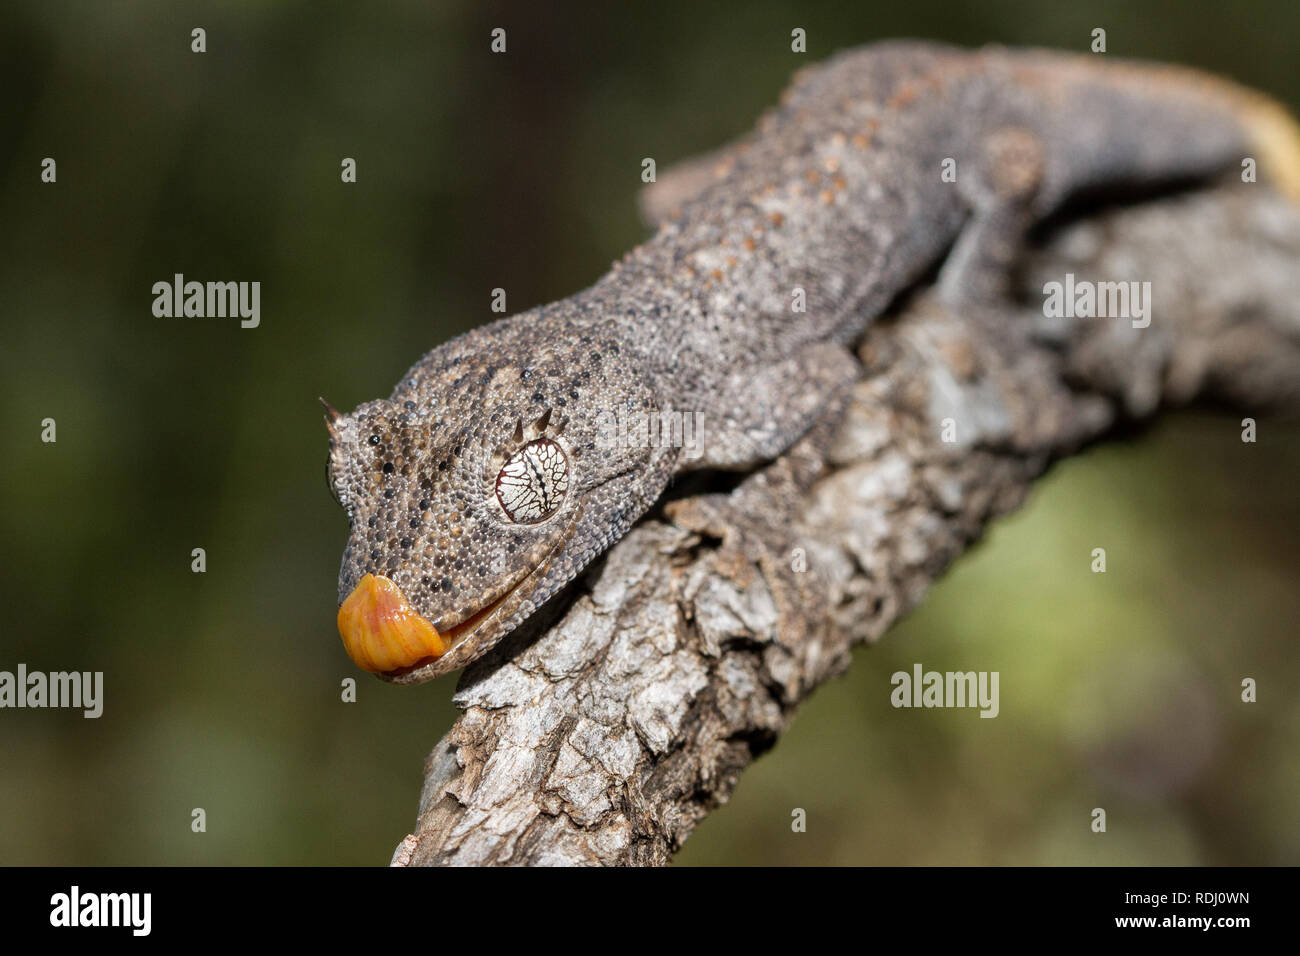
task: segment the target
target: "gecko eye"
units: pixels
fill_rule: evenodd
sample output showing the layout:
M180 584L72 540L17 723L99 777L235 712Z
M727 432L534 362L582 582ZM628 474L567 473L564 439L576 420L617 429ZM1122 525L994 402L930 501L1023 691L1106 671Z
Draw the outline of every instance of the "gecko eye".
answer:
M567 459L559 444L548 439L540 439L531 442L514 454L503 466L496 480L496 495L507 516L515 523L526 524L541 522L555 513L563 502L569 484Z

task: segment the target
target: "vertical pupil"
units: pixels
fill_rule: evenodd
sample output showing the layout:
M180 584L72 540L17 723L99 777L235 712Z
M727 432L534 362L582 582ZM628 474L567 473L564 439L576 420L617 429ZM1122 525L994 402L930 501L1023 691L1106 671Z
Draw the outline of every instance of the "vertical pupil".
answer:
M498 500L508 516L517 523L533 523L541 521L557 510L567 489L567 462L561 449L554 441L539 439L526 446L508 460L499 474L496 487Z

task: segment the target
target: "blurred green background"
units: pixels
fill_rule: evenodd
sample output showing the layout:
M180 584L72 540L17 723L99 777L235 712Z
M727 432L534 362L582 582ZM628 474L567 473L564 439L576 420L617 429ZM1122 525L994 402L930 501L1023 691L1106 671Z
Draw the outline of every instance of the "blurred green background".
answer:
M98 721L74 711L0 710L0 863L383 863L413 824L423 756L453 721L452 679L414 688L392 687L354 671L335 633L335 586L347 523L328 493L319 394L343 409L386 393L421 352L490 317L489 290L504 286L514 312L579 290L645 234L634 209L642 156L666 165L746 131L797 68L846 46L897 35L1085 49L1092 27L1108 29L1110 53L1199 64L1299 103L1294 0L1189 7L1181 3L744 3L667 2L561 8L464 2L214 4L11 2L0 8L0 305L5 319L0 384L0 551L11 612L0 631L0 669L104 670L106 711ZM1174 413L1149 432L1062 464L891 634L803 708L789 734L745 776L733 801L701 825L679 863L1300 863L1300 719L1295 481L1300 429L1264 420L1257 445L1241 444L1237 415ZM889 673L912 666L1001 671L1001 716L891 709ZM150 287L179 271L194 279L262 282L262 327L245 332L234 319L155 319ZM1259 703L1239 703L1241 677L1260 680ZM1107 547L1109 574L1088 573L1089 551ZM493 26L508 29L508 55L487 52ZM808 56L788 51L792 27L808 30ZM360 677L358 703L340 703L342 678ZM1109 810L1108 834L1088 831L1093 806ZM45 156L58 160L58 184L38 180ZM358 160L358 183L340 183L342 158ZM57 419L57 445L38 440L44 417ZM189 52L193 27L206 28L208 53ZM808 811L808 833L790 832L792 808ZM190 573L193 547L207 549L207 573ZM207 810L207 833L190 832L191 808Z

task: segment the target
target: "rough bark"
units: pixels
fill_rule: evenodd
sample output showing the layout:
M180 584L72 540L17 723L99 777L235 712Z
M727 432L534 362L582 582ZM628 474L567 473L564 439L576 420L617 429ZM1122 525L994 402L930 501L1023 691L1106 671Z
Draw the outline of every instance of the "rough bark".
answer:
M819 684L848 666L853 645L876 640L977 537L990 519L1015 507L1050 462L1162 407L1210 397L1249 412L1296 412L1300 403L1300 211L1256 185L1229 184L1217 189L1092 214L1056 229L1022 262L1018 296L984 307L943 308L923 289L870 329L858 350L864 369L846 415L783 458L730 484L684 486L624 539L544 616L464 673L455 700L464 713L427 758L416 831L397 848L394 864L664 864L706 814L728 799L746 765L778 739L799 703ZM1141 330L1123 319L1046 319L1042 286L1070 272L1079 280L1150 280L1153 321ZM944 419L952 419L956 441L942 441Z

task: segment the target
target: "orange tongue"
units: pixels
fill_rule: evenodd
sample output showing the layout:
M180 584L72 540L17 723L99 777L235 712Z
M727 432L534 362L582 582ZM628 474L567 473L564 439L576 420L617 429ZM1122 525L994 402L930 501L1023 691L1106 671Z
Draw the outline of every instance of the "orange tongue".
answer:
M427 620L414 611L396 584L387 578L366 573L338 610L337 624L346 652L361 669L374 673L387 673L411 667L421 662L437 658L446 653L450 646Z

